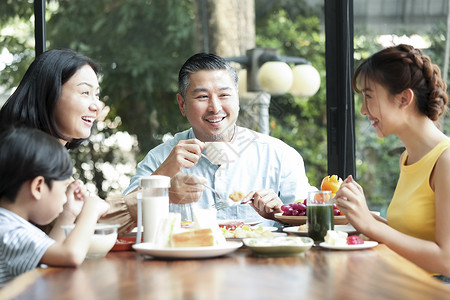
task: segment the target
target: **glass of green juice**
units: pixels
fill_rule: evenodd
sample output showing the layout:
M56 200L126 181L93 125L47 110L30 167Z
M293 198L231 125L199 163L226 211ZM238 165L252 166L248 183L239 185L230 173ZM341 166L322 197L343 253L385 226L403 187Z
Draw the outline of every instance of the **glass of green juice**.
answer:
M311 238L316 242L323 242L328 230L334 230L334 213L333 204L331 203L332 195L331 191L314 191L308 193L307 204L307 213L308 235Z

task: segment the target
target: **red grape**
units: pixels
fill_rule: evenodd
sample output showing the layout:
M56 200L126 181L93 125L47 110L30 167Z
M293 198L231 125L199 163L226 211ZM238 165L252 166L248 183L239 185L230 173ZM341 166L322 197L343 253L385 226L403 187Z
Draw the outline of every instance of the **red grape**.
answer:
M283 215L287 216L291 216L293 212L293 209L291 207L287 207L289 208L283 212Z
M305 205L302 203L297 203L297 210L301 211L305 211L306 209L306 205Z
M287 204L281 206L281 210L283 211L283 215L286 216L306 216L306 199L302 202L304 203L300 202L295 203Z
M282 205L281 208L282 211L284 212L288 210L290 206L288 205Z

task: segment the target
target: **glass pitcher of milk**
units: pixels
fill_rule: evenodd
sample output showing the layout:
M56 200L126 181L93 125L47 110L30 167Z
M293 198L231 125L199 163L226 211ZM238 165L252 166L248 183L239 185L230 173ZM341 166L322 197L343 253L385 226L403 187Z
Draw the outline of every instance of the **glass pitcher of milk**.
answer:
M152 175L147 177L143 177L139 179L139 186L137 194L137 234L136 243L140 243L142 234L142 224L143 226L143 238L144 242L153 242L156 232L161 221L168 217L169 209L169 197L170 177L159 175Z

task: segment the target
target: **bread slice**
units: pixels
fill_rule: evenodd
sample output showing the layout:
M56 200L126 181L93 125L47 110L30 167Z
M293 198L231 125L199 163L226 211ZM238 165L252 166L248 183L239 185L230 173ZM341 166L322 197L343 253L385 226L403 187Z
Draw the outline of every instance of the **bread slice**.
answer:
M214 240L213 233L211 228L203 228L201 229L194 229L184 232L176 233L172 234L172 239L171 243L172 247L197 247L214 246Z
M181 214L177 213L169 213L167 217L160 223L156 234L153 243L158 248L162 248L171 247L171 238L173 233L181 229Z
M236 191L232 193L229 196L229 198L235 202L238 202L242 200L245 196L245 194L241 192L236 192Z

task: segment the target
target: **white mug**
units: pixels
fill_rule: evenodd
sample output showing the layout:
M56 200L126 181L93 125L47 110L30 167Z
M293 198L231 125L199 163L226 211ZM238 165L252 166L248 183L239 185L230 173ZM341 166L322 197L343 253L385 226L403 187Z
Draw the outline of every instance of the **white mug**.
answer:
M205 155L202 156L206 157L212 164L222 165L236 161L238 154L237 147L236 149L235 145L229 142L205 142Z

